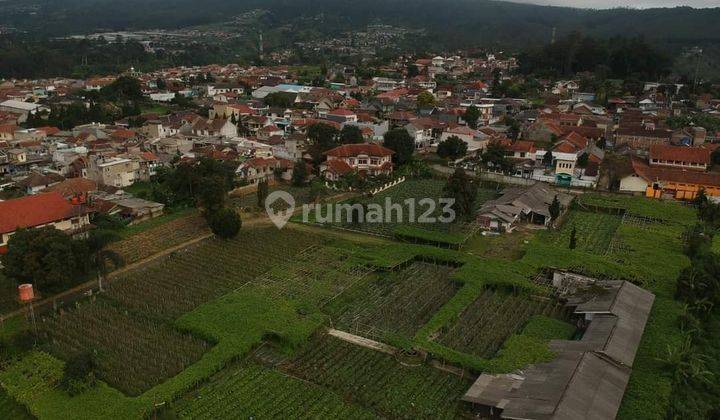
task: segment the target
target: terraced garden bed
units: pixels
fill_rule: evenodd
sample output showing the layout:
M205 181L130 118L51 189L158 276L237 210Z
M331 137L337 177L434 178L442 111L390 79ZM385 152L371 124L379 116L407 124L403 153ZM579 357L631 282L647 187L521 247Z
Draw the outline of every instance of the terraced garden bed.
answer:
M535 298L523 295L514 295L507 292L488 289L462 312L459 319L449 326L440 336L438 340L441 344L460 351L488 359L493 358L511 335L521 332L526 323L534 316L540 315L563 320L569 318L569 311L554 300L547 298Z
M382 338L387 334L398 334L410 338L432 317L437 310L450 300L459 288L458 284L449 279L454 270L450 267L420 262L416 262L398 272L393 272L364 285L355 293L361 297L347 308L337 319L337 328L363 336Z

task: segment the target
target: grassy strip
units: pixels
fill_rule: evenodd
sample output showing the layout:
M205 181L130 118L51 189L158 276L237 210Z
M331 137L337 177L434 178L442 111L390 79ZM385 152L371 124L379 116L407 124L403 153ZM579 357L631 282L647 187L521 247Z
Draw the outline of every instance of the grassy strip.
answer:
M430 231L410 225L399 225L394 228L393 233L394 237L400 240L416 243L426 244L436 246L448 246L452 248L458 248L466 241L466 235L436 231Z

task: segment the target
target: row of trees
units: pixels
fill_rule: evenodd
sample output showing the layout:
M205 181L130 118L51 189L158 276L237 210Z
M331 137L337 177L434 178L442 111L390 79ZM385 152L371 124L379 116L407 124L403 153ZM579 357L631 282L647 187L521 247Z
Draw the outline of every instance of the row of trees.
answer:
M701 223L689 228L685 234L685 252L691 262L680 274L677 281L676 298L685 304L680 321L685 337L681 345L674 348L668 348L662 360L673 373L676 392L680 395L674 400L668 417L677 418L715 418L719 413L716 408L720 405L720 387L715 377L720 371L720 367L713 356L717 356L718 341L717 330L720 320L718 309L720 302L720 256L712 252L712 244L715 233L720 225L720 206L709 201L702 191L695 201Z

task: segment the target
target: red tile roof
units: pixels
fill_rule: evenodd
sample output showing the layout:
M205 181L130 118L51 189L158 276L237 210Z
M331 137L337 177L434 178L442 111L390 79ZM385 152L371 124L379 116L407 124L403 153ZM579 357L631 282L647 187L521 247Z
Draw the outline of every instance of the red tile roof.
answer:
M66 219L80 214L79 208L70 204L59 192L51 192L0 202L0 233L6 233L13 232L19 228L31 228Z
M329 115L344 116L349 116L356 115L355 112L343 108L339 108L333 110L328 113Z
M689 170L678 169L655 166L650 166L644 161L638 158L632 158L632 166L636 174L649 182L661 181L679 183L690 184L702 186L709 186L720 187L720 174Z
M515 152L519 152L534 153L536 150L535 145L533 142L529 141L516 141L510 146L510 150L511 150Z
M62 194L65 197L71 197L97 190L97 183L91 180L84 178L70 178L43 190L43 192L54 192Z
M650 146L650 158L666 161L680 161L690 163L710 164L712 150L706 148L663 145L658 144Z
M341 157L352 157L364 154L370 156L390 156L395 153L391 150L377 144L369 143L365 143L361 144L348 144L337 147L326 152L326 156Z
M348 173L353 172L353 168L343 160L336 159L325 162L326 167L328 171L332 172L338 175L343 175Z

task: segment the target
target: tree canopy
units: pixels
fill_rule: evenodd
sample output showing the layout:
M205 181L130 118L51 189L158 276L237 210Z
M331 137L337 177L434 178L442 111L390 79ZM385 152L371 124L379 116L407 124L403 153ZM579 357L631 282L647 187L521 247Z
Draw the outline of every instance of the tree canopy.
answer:
M439 143L437 149L437 154L442 158L446 158L455 160L465 156L467 152L468 146L463 140L456 136L451 136L445 140Z
M397 165L403 165L411 160L415 149L414 140L404 128L397 128L387 132L384 137L384 146L396 153L393 156L394 160Z

